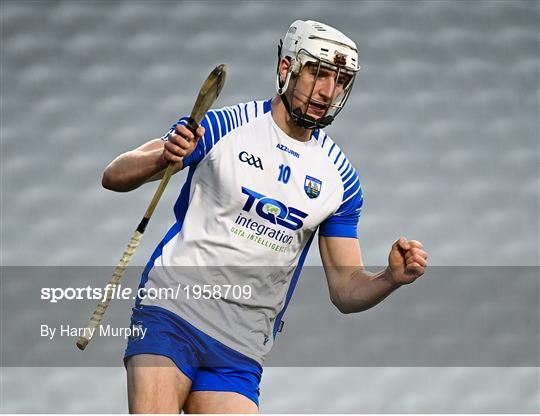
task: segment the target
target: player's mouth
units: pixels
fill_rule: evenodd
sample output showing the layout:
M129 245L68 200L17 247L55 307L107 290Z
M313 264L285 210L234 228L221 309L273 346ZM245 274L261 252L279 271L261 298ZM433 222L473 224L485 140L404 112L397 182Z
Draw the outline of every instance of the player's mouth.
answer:
M328 105L316 102L310 101L308 109L308 113L311 113L316 115L320 117L324 115L328 109Z

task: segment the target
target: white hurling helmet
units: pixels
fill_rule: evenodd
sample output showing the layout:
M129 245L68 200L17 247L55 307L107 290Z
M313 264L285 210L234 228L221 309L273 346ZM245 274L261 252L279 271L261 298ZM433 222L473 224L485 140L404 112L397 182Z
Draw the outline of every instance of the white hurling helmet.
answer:
M276 82L276 89L288 111L296 124L302 127L310 129L322 128L330 124L344 106L350 94L356 74L359 69L357 47L353 41L337 30L325 24L313 21L306 21L296 20L289 28L284 39L278 46L278 70ZM300 107L292 109L285 95L292 75L298 76L306 64L312 65L316 71L315 81L321 68L329 69L336 72L336 80L343 80L344 84L343 91L330 103L323 103L312 98L315 82L309 96L296 91L296 77L293 94L305 103L311 103L325 108L325 114L317 120L307 114L308 105L303 111ZM284 80L280 78L279 67L281 59L289 56L291 64Z

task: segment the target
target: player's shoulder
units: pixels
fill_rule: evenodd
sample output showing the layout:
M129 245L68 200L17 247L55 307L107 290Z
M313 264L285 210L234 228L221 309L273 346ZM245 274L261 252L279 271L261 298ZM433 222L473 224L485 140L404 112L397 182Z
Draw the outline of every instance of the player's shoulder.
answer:
M334 170L335 174L336 185L342 189L342 195L341 204L336 215L341 215L345 212L349 212L351 209L356 212L362 206L363 200L363 193L361 187L359 174L344 152L325 131L321 129L314 132L314 136L320 149L330 168Z
M205 116L201 124L206 131L202 145L204 148L204 155L220 141L250 124L264 114L270 111L270 100L255 100L247 102L209 110Z
M316 141L321 153L333 170L343 179L348 177L351 173L357 174L355 168L339 145L332 139L332 137L322 129L314 130L313 136Z
M249 123L270 111L271 105L271 100L253 100L210 110L207 115L208 122L215 124L220 123L225 130L230 131L236 129Z

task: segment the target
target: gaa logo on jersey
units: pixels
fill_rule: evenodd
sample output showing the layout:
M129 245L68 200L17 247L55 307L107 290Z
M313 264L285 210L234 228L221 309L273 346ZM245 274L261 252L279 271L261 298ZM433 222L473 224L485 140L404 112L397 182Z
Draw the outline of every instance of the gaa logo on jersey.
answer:
M293 207L288 207L281 202L275 199L267 197L257 192L244 187L241 187L243 193L249 196L243 208L244 211L250 212L250 211L255 204L255 212L262 218L267 220L273 224L277 224L294 231L300 229L303 225L302 219L306 218L309 215Z
M238 156L239 156L239 160L249 165L259 169L264 170L261 159L259 157L250 154L245 151L241 151Z
M304 185L304 189L309 198L313 199L318 197L320 193L322 185L322 182L318 179L315 178L308 175L307 174L305 180Z

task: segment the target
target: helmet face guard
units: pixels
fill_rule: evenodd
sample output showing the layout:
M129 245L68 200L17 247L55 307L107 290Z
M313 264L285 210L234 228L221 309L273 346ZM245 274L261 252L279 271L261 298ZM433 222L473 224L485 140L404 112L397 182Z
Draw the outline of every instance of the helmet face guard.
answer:
M285 41L280 41L278 48L278 66L276 82L276 89L295 124L307 129L316 129L328 126L343 108L351 92L357 72L360 68L357 63L358 56L356 46L352 41L340 32L326 25L311 21L296 21L290 27L285 37ZM335 80L330 102L323 102L313 98L319 75L323 70L326 77L329 71L334 74ZM313 82L309 94L297 88L298 81L305 67L314 75ZM289 58L290 64L285 80L281 79L279 71L281 58ZM308 114L311 105L325 112L317 119ZM294 81L292 88L288 88L292 76ZM291 91L290 103L286 95L287 91ZM294 98L301 102L299 106L293 103ZM341 90L335 97L337 87Z
M349 97L355 80L356 72L346 68L342 65L336 64L316 57L305 50L301 50L296 61L301 64L296 69L292 68L294 84L292 85L291 103L285 95L288 86L283 85L281 97L295 124L307 129L314 129L323 128L331 124L334 119L343 108ZM330 71L334 74L334 80L333 89L330 95L333 99L329 102L324 102L313 98L316 86L321 70ZM298 80L304 67L313 73L314 77L311 89L308 94L297 89ZM325 110L322 116L317 119L308 114L309 108L313 105ZM295 106L292 101L295 97L300 102L300 106ZM335 96L338 86L342 90ZM294 62L290 67L295 67Z

